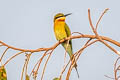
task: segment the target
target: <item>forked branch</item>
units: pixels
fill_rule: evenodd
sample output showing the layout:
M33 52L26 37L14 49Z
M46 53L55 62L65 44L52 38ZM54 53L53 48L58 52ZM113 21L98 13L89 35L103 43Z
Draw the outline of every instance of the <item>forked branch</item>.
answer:
M21 80L23 79L23 74L25 71L25 76L29 77L33 74L35 80L36 80L37 74L40 67L40 65L43 60L46 56L47 54L48 56L44 66L41 77L41 80L43 80L43 78L47 64L54 50L58 46L65 41L68 41L69 44L69 40L73 39L84 38L88 38L88 40L82 48L78 50L75 54L72 54L75 56L75 60L76 62L73 62L73 59L72 61L70 60L66 63L68 64L65 64L63 68L59 77L60 80L62 80L62 76L64 73L67 67L69 66L69 68L67 72L66 79L67 80L69 80L70 75L73 68L73 65L76 63L79 58L81 54L84 50L85 49L89 46L95 43L96 42L100 42L104 44L106 46L111 50L117 54L118 55L120 55L120 52L119 52L108 44L107 42L109 42L119 47L120 47L120 42L114 40L110 38L104 36L100 36L97 31L98 27L98 25L100 22L103 16L108 10L108 8L104 10L104 11L99 18L95 26L92 23L91 15L90 13L90 9L88 9L88 17L90 26L94 34L95 35L82 34L78 32L74 32L72 33L77 33L77 35L72 36L72 34L69 38L68 36L67 38L60 41L59 41L52 46L47 48L30 49L23 49L14 47L7 44L1 41L0 42L0 47L4 47L3 46L7 47L4 51L0 59L0 62L2 62L2 59L5 54L8 50L9 49L15 50L18 51L20 51L14 55L7 60L3 65L4 66L10 61L14 58L20 54L27 53L25 52L30 52L30 56L29 54L28 56L23 67L22 75L21 76ZM34 67L31 71L30 76L28 76L27 72L28 64L31 54L35 53L36 52L44 52L43 56L40 58L34 66ZM115 80L119 80L117 79L120 78L120 76L117 76L117 71L120 70L120 66L119 65L116 69L116 65L119 58L118 58L115 64L114 72L115 76ZM64 61L66 58L66 51L65 54ZM66 49L67 51L67 48Z

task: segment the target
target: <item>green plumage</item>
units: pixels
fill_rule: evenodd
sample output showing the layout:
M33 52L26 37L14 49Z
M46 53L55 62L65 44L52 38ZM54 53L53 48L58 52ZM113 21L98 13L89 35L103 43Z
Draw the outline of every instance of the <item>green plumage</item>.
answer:
M68 41L62 43L62 46L66 49L67 47L67 51L71 59L73 54L72 47L72 41L70 39L69 44L68 43L67 45ZM71 34L71 32L68 26L67 25L66 23L65 26L64 26L67 37L69 37Z

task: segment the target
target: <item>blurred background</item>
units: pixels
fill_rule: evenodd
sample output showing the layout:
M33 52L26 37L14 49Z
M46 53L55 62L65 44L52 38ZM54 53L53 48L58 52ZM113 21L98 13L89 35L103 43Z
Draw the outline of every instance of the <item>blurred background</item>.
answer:
M99 17L104 10L105 8L109 8L109 11L105 14L100 23L98 29L98 33L101 35L109 37L119 42L120 40L119 35L120 37L120 9L119 11L120 4L119 6L120 1L118 0L51 0L0 0L0 40L8 44L9 45L19 48L28 49L33 49L40 48L49 47L53 45L57 42L54 35L53 28L53 19L54 15L61 12L65 14L69 13L73 14L66 18L66 22L69 26L71 30L71 32L79 32L83 34L94 34L91 29L89 24L88 17L88 8L92 9L91 10L91 14L93 23L95 25ZM110 80L103 75L107 75L113 77L114 77L113 69L115 60L116 60L118 56L104 45L98 42L91 46L85 49L83 53L79 59L77 63L78 65L78 69L80 76L80 78L78 79L74 68L72 71L72 73L69 80ZM51 57L48 63L43 80L51 80L55 77L58 77L62 69L64 62L64 53L65 51L61 45L56 48ZM20 80L22 71L22 68L24 64L25 59L25 55L19 55L6 65L8 80ZM29 75L34 65L41 56L42 52L37 52L39 53L34 53L31 57L30 62L28 68L28 73ZM72 39L73 45L73 51L75 52L80 49L87 39L74 39L73 41ZM8 51L3 59L3 63L11 56L19 51L9 50ZM43 62L41 67L39 71L37 80L40 80L40 78L42 70L44 64L45 63ZM2 54L5 49L5 47L0 47L0 55ZM120 51L118 47L114 45L110 45L119 51ZM67 54L67 60L69 60L69 56ZM64 79L66 75L63 75ZM46 58L45 57L44 61L46 60Z

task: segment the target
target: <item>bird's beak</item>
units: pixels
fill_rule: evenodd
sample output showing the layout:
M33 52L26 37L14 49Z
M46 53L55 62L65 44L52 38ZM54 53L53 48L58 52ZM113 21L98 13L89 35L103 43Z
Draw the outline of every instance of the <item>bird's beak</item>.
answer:
M73 13L68 13L70 14L66 14L64 15L65 17L72 14Z

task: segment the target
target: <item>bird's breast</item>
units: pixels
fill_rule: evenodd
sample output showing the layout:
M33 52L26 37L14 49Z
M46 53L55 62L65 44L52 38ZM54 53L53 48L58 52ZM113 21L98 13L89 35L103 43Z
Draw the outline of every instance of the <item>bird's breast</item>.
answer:
M65 22L55 22L54 27L54 32L57 40L59 40L63 39L67 37L65 29Z

